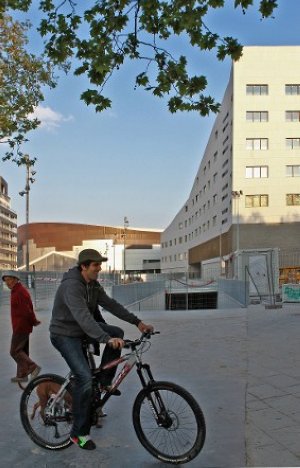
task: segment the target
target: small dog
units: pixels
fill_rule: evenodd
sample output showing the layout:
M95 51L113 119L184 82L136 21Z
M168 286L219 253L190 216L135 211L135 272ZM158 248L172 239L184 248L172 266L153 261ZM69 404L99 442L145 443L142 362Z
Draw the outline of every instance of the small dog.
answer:
M51 396L57 394L61 387L61 385L56 383L49 380L41 383L37 386L36 391L37 395L39 399L34 405L33 410L31 415L31 419L34 419L37 409L40 408L40 414L43 420L45 420L45 409L48 401ZM64 401L67 407L70 409L72 408L72 398L68 391L64 394Z

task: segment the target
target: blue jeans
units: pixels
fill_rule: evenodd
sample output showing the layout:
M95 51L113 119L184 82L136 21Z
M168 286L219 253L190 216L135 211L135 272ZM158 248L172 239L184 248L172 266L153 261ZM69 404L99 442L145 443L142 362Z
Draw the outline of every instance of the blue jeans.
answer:
M109 362L120 357L121 353L121 349L114 349L110 346L106 345L104 349L101 361L101 366L103 366ZM122 338L123 340L124 335L124 331L120 328L116 326L109 325L105 323L99 323L102 329L107 333L113 338ZM103 386L109 386L114 378L117 368L118 367L114 367L114 368L103 370L100 375L100 381Z
M92 377L90 369L82 348L82 339L73 337L51 334L50 339L54 347L59 351L71 370L74 376L74 383L72 391L73 425L70 437L87 435L90 433L91 423L91 410L92 388Z

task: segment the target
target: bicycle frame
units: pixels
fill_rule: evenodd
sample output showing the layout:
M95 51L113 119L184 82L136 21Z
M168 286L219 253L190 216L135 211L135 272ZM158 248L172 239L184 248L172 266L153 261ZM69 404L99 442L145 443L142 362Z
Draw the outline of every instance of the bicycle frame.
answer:
M137 373L140 379L143 388L145 388L149 383L154 381L149 365L143 363L137 349L133 348L131 352L124 355L119 358L112 361L107 364L99 369L94 369L93 375L96 376L101 373L101 371L115 367L124 362L126 362L114 380L109 391L101 398L102 406L105 404L133 368L135 365L137 368ZM146 379L143 374L143 370L147 371L146 372L147 376ZM93 356L89 356L89 358L94 360Z
M100 368L97 369L93 353L92 353L87 346L86 350L88 363L92 371L93 377L97 379L97 375L101 373L101 371L115 367L122 363L126 363L124 365L114 380L109 391L105 393L101 400L101 407L103 407L108 400L133 368L135 365L137 368L137 373L141 382L142 387L145 388L150 382L154 382L154 380L149 364L144 364L141 359L138 351L135 346L130 353L125 354L119 358L112 361ZM51 413L56 403L59 403L64 396L66 389L72 378L72 372L69 372L65 378L65 381L53 399L48 407L48 411ZM145 370L145 375L144 377L143 370Z

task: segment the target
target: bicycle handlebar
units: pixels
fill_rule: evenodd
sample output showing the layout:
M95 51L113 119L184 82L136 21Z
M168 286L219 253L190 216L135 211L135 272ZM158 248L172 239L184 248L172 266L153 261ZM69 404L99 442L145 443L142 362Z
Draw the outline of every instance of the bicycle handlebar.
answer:
M123 348L127 349L130 348L134 348L139 345L145 340L143 339L150 339L152 335L159 334L160 334L160 331L154 331L152 332L144 332L142 333L140 338L135 340L124 339L125 344Z

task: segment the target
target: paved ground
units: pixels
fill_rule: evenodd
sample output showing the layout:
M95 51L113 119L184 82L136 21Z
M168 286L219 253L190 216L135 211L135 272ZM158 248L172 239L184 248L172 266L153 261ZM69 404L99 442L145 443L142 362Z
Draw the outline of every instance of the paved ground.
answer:
M152 346L147 355L147 361L151 363L155 377L176 382L187 388L200 403L207 421L207 438L204 448L198 457L187 465L192 468L214 467L269 466L300 466L300 355L299 350L300 306L290 305L278 310L266 310L261 306L252 306L248 309L197 311L158 311L139 313L144 320L152 323L161 331L161 335L154 337ZM109 401L107 409L108 416L102 429L93 429L93 437L99 447L93 453L87 453L74 446L60 452L49 452L33 444L24 432L19 420L19 403L21 392L17 386L9 382L15 371L15 366L8 354L10 338L10 323L8 306L2 306L0 320L0 350L2 355L0 390L2 425L0 444L0 466L18 468L36 467L109 468L158 468L168 466L151 457L139 443L135 435L131 419L131 408L140 384L134 371L121 386L122 396ZM38 313L43 325L34 330L31 341L31 355L42 365L43 371L64 374L67 370L61 358L49 343L48 334L49 311L40 307ZM137 337L136 328L123 323L127 337ZM111 323L121 323L108 314Z

